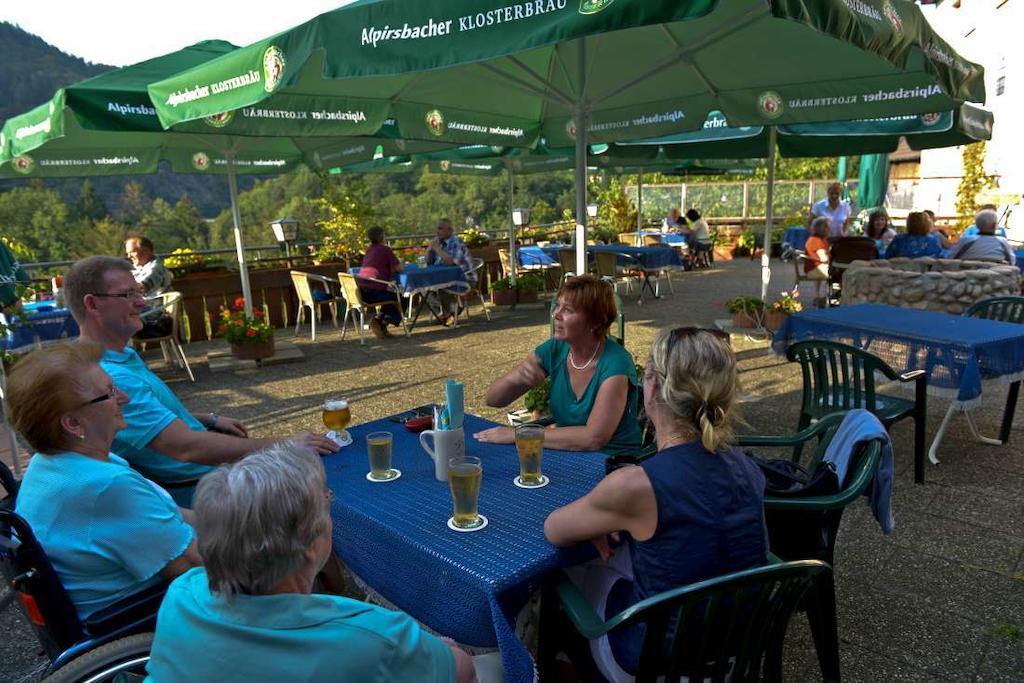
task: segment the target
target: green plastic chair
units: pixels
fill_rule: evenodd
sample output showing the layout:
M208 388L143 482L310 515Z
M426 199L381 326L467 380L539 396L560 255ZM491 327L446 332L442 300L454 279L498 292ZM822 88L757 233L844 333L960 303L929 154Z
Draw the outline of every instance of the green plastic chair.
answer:
M927 405L926 374L922 369L898 373L881 359L862 349L836 342L812 340L792 344L787 351L788 360L800 363L803 379L803 393L797 431L803 430L814 421L832 412L856 409L866 409L875 415L887 428L898 421L909 418L914 420L914 454L915 482L924 483L925 429ZM876 372L891 380L897 380L902 383L915 382L915 396L914 400L878 393L875 389ZM796 446L796 457L802 446Z
M1004 296L991 298L978 301L973 304L964 312L964 316L1019 324L1024 323L1024 297L1016 296ZM1021 382L1021 380L1010 383L998 439L983 436L977 431L970 413L965 411L968 423L975 437L984 442L996 445L1003 445L1008 444Z
M586 642L611 632L641 624L647 625L635 680L639 683L658 680L676 681L685 674L692 681L782 681L781 663L783 642L789 619L816 580L832 572L824 562L808 560L766 566L735 573L670 590L635 604L606 621L600 618L574 584L567 580L548 586L542 599L541 636L539 657L542 680L556 680L554 659L559 651L566 650L583 681L603 680L590 659ZM674 618L679 626L670 632L669 627Z
M784 561L812 559L834 565L834 555L841 518L846 507L863 496L878 470L882 446L881 440L871 440L862 445L853 458L840 491L832 495L800 497L765 497L765 515L771 553ZM813 425L792 436L742 436L737 438L737 446L747 449L754 447L776 447L792 449L792 459L811 471L824 455L832 438L847 414L843 412L824 416ZM814 595L815 604L808 607L808 615L818 654L823 677L827 680L839 680L835 588L831 574L816 584ZM805 463L800 460L804 445L813 440L818 441Z

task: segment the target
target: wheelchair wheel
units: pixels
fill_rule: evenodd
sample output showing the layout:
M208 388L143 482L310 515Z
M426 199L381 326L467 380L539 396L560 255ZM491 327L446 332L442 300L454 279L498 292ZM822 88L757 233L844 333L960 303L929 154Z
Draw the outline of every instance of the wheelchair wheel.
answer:
M137 634L119 639L85 653L69 662L43 679L47 683L93 683L142 681L145 676L145 668L148 662L153 640L153 632Z

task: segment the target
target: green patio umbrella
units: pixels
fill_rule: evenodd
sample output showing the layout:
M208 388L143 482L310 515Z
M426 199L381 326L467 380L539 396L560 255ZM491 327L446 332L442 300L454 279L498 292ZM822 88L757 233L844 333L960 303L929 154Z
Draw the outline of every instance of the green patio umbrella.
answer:
M544 0L525 2L502 0L360 0L176 76L153 83L149 92L165 127L256 106L286 107L295 98L322 97L331 107L377 123L393 117L403 137L456 142L528 146L543 134L553 147L576 144L578 260L584 259L586 144L655 136L699 128L711 110L721 110L733 125L776 125L951 110L965 101L984 101L983 69L963 59L930 28L916 5L896 0L692 0L688 2L651 2L647 0Z
M881 206L885 200L889 177L889 160L887 154L861 155L859 172L858 193L858 204L861 209L871 209Z
M363 137L357 133L376 133L377 129L322 109L255 109L224 117L216 117L187 124L172 132L162 129L146 88L146 84L238 49L227 41L207 41L137 64L110 71L57 91L49 102L8 120L0 131L0 178L36 178L156 173L160 161L168 163L174 172L227 176L243 294L248 306L252 305L237 196L236 175L286 173L302 162L320 171L345 162L369 160L379 155L431 150L451 146L433 141L406 141L390 137ZM266 135L249 135L258 128Z

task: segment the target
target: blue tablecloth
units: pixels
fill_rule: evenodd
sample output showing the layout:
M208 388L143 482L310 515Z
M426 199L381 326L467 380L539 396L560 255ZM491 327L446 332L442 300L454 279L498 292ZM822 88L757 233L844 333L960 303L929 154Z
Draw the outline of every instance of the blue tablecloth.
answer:
M686 244L686 236L674 233L665 233L660 235L663 244L672 245L679 245Z
M587 493L604 475L604 455L545 450L543 469L552 482L542 489L526 490L515 487L512 480L518 473L518 461L514 445L480 444L471 435L494 424L468 414L465 419L467 454L481 458L484 471L478 509L490 522L484 530L462 534L446 528L452 509L448 484L434 480L434 464L419 444L418 437L388 419L349 428L355 442L341 452L324 458L328 484L336 495L332 505L335 548L347 566L381 596L436 631L473 647L499 647L508 683L533 681L533 662L514 634L514 618L544 575L595 556L589 543L567 551L551 546L543 536L543 520L554 509ZM403 473L395 482L383 484L367 482L368 465L365 435L381 429L393 433L393 465Z
M791 226L786 228L783 235L782 244L789 244L792 249L803 251L809 236L807 229L801 226Z
M620 257L616 263L621 267L628 267L637 263L650 270L674 266L683 267L682 259L676 250L667 246L653 246L637 247L619 244L606 245L588 246L588 252L613 252L630 256L633 259Z
M18 352L31 350L37 342L42 343L68 338L75 338L79 336L79 327L67 308L58 308L51 302L25 303L22 315L14 317L5 323L11 326L0 343L7 351Z
M423 268L412 266L404 269L393 278L407 295L424 289L435 288L455 282L467 283L467 278L461 267L453 265L431 265ZM360 268L350 268L350 273L358 276Z
M953 395L954 399L965 407L980 400L983 379L1000 377L1009 382L1024 376L1024 325L957 316L942 313L875 304L861 304L805 312L790 316L775 334L772 343L773 350L781 356L793 342L815 339L837 341L864 349L883 359L898 372L922 369L927 372L929 388Z
M534 266L548 266L557 265L557 253L553 256L548 254L545 249L537 246L522 246L517 248L517 252L519 260L521 266L527 267Z

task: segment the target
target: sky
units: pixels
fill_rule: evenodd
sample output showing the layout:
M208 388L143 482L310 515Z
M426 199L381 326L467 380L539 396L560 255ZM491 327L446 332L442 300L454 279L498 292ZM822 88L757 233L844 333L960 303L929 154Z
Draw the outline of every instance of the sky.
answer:
M165 4L145 0L48 0L40 3L5 0L0 3L0 20L16 24L65 52L91 62L116 66L124 66L174 51L202 40L221 39L243 46L292 27L329 10L348 4L351 0L287 0L283 2L252 0L242 3L231 0L174 0Z

